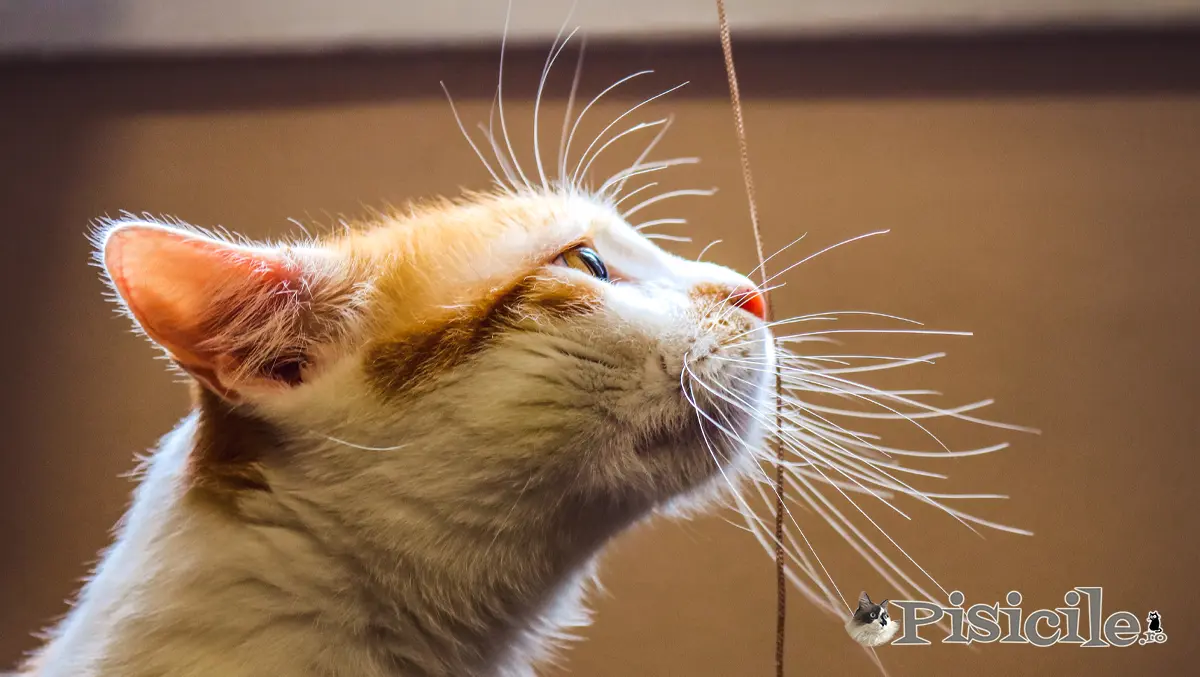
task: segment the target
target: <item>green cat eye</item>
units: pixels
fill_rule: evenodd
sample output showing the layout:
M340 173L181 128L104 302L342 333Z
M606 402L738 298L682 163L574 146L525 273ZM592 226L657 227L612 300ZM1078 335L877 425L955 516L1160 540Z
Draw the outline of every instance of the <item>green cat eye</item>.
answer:
M602 281L610 280L607 268L595 250L586 246L578 246L564 252L555 261L556 263L583 271Z

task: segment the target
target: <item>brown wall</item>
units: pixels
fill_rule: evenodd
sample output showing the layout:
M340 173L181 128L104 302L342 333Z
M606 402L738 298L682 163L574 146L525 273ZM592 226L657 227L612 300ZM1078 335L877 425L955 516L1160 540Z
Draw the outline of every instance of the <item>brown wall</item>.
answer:
M896 353L950 349L949 360L912 372L909 385L942 389L956 401L996 395L995 417L1043 428L1042 436L1010 435L1015 447L1000 455L942 463L956 489L1011 492L1013 499L983 512L1038 532L1032 539L993 533L981 540L942 515L914 508L915 524L887 521L897 538L950 589L965 590L969 602L998 600L1009 588L1023 591L1026 610L1057 606L1071 586L1103 585L1106 609L1160 610L1171 638L1166 646L1084 651L1076 647L886 648L879 652L894 674L1186 674L1200 657L1195 637L1198 512L1193 499L1198 450L1200 263L1200 44L1193 36L1149 35L739 46L752 147L768 244L779 247L804 230L811 233L788 261L849 236L884 227L893 233L805 264L776 297L782 314L865 307L977 332L976 338L893 343ZM258 235L289 233L289 216L322 226L371 206L484 185L486 176L460 137L436 83L445 78L469 121L486 116L494 55L470 53L202 61L0 65L0 204L4 217L0 267L5 298L0 463L0 666L35 644L29 633L58 613L121 513L131 485L118 476L185 411L185 392L103 300L84 234L90 219L127 208ZM572 675L769 675L773 638L772 566L748 536L715 517L684 525L661 523L623 539L607 558L597 623L568 659ZM717 260L748 269L752 254L719 55L711 48L630 48L592 53L583 87L590 92L641 66L662 69L595 110L594 123L605 121L657 87L690 77L690 89L656 109L678 115L663 153L703 155L706 164L677 171L672 186L722 186L718 197L665 204L655 215L689 215L697 244L677 247L687 253L718 236ZM838 626L794 597L788 630L790 675L870 673L870 667ZM803 511L797 513L846 593L890 591ZM542 55L516 52L510 64L509 122L521 121L516 146L527 149L531 93ZM946 428L960 445L985 444L1005 438L994 431ZM565 82L543 110L556 131Z

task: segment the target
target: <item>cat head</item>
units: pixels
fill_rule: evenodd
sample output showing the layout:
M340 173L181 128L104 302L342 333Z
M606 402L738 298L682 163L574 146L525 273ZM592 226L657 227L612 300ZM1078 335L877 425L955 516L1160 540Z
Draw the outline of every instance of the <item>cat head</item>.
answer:
M877 624L881 627L886 627L890 621L888 610L889 599L885 599L878 604L872 603L867 593L863 591L859 595L858 605L853 615L853 621L858 624L863 625Z
M1156 620L1160 619L1160 617L1159 612L1155 611L1151 611L1148 615L1148 620Z
M412 513L411 505L429 506L429 520L535 522L559 518L622 522L660 506L682 506L749 463L772 401L762 360L771 353L762 297L747 278L714 264L685 260L661 250L626 223L610 205L573 192L478 195L394 215L335 236L283 244L263 244L212 235L194 228L129 218L107 223L97 237L99 257L120 303L145 334L199 385L201 435L189 470L193 483L225 495L257 491L307 492L304 500L373 515Z

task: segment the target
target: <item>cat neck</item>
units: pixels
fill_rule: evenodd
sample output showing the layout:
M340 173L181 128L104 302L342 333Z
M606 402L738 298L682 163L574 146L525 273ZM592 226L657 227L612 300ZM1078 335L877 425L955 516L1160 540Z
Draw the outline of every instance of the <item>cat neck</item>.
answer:
M37 675L173 674L172 666L221 675L301 674L401 676L405 677L533 675L532 665L554 650L569 628L587 623L582 597L590 579L594 554L633 513L627 506L561 505L560 517L520 530L521 539L471 523L437 530L420 511L438 506L403 505L404 496L378 512L393 515L385 525L340 510L306 493L297 478L270 470L270 454L300 452L280 449L264 427L211 398L201 398L198 409L167 436L151 461L115 542L46 648L32 663ZM197 457L219 452L225 460L254 459L254 463L228 466L254 469L235 476L242 485L235 491L218 491L195 476ZM215 450L212 426L236 426L241 442ZM410 513L396 518L397 505Z

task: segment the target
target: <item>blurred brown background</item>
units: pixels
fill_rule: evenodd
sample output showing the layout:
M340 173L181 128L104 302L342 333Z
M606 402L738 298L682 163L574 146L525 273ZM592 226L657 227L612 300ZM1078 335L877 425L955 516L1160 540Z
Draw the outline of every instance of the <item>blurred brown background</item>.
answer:
M1040 437L957 427L948 431L961 447L1010 439L1015 446L1002 454L926 465L952 474L949 489L1009 492L1013 500L981 509L985 515L1034 530L1032 538L989 533L981 540L945 516L914 509L915 524L886 523L900 542L949 589L962 589L970 603L999 601L1010 588L1023 591L1025 612L1057 606L1072 586L1103 585L1105 610L1161 611L1167 645L1100 650L1022 646L883 648L879 653L893 674L1080 675L1189 674L1200 657L1195 637L1200 516L1195 506L1200 372L1200 39L1187 31L736 44L767 244L778 248L806 230L809 238L779 260L787 263L847 237L886 227L892 234L831 253L798 269L776 297L780 315L831 309L873 309L977 333L975 337L887 343L896 355L949 350L950 358L903 376L908 387L936 387L956 402L996 396L995 418L1043 428ZM36 645L31 633L59 614L127 503L134 454L152 446L186 410L186 393L105 301L84 234L91 219L125 210L162 214L260 236L294 233L289 217L320 229L369 208L486 184L486 175L457 130L437 83L446 80L468 124L486 118L497 60L492 50L317 57L75 60L0 64L0 204L4 217L0 280L5 288L0 473L0 667ZM771 675L774 611L771 562L750 537L716 516L687 524L659 523L623 538L607 556L596 623L557 674L713 677ZM722 187L718 196L666 202L653 215L689 216L695 245L668 245L692 256L712 238L724 238L709 258L748 270L753 254L720 55L713 45L597 49L588 55L582 88L588 94L643 66L659 70L592 109L590 133L635 102L682 79L693 83L645 117L670 110L678 117L658 156L701 155L706 163L664 177L673 187ZM788 630L789 675L874 674L840 626L793 594ZM518 149L529 149L532 96L545 52L516 50L507 66L506 109ZM891 593L831 532L813 526L809 533L848 598L864 586L877 598ZM561 64L542 114L555 141L571 66ZM633 160L633 145L611 151L608 170Z

